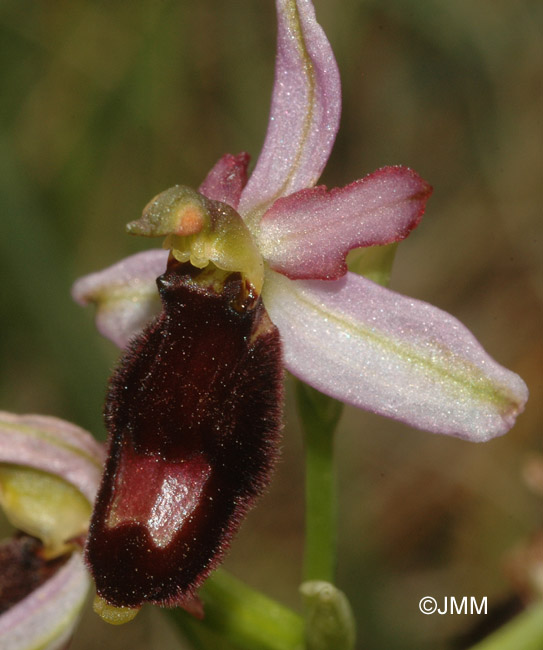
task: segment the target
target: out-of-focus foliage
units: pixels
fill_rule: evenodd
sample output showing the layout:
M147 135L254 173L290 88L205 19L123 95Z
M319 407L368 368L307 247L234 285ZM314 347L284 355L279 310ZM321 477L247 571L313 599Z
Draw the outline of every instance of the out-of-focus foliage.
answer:
M410 164L436 188L423 224L399 249L391 287L440 306L466 322L495 358L523 376L533 393L527 412L508 436L480 447L408 430L405 426L347 408L338 435L341 499L339 586L350 596L358 621L361 648L398 650L446 648L485 616L422 616L417 608L421 596L488 596L489 612L519 593L506 559L540 527L540 502L524 480L527 459L541 451L541 301L542 297L540 220L542 163L541 140L542 4L536 0L425 0L315 0L317 13L335 49L343 81L344 109L340 134L323 182L338 186L386 164ZM2 281L0 407L11 411L55 414L103 435L101 412L105 383L118 352L94 332L91 315L71 302L68 290L74 278L107 265L149 244L124 235L124 223L137 218L149 198L175 183L196 186L221 154L245 149L256 156L264 137L273 70L275 20L272 0L136 0L121 2L86 0L4 0L0 5L0 53L3 71L0 104L0 265ZM247 522L228 559L229 568L251 583L297 607L303 517L301 448L295 414L288 406L284 458L271 491ZM170 648L153 612L137 627L112 631L91 616L74 643L73 649L136 647L136 630L146 629L140 648Z

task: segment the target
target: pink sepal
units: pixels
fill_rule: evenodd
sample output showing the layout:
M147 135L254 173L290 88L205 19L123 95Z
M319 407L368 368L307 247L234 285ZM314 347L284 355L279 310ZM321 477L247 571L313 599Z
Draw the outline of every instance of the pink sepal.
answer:
M417 428L476 441L484 441L507 432L513 425L517 415L523 411L528 394L526 386L519 376L501 366L488 355L470 332L455 318L431 305L390 291L352 272L333 283L315 280L291 280L270 270L264 285L263 299L271 319L280 330L286 366L292 373L321 391L342 401L407 423Z
M38 648L42 650L57 650L67 648L89 588L90 580L79 554L75 552L68 561L50 578L28 596L6 611L0 617L0 631L1 647L5 650L23 650Z
M277 52L271 110L265 142L254 170L241 196L239 211L249 224L256 223L263 212L276 199L306 187L315 185L328 159L338 129L341 105L341 94L339 74L332 50L324 32L316 20L314 8L310 0L276 0L278 24Z

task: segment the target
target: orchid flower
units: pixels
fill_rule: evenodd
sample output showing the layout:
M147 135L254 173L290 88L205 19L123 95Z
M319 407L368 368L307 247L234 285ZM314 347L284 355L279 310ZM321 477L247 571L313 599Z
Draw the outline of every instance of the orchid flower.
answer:
M187 604L223 554L243 515L267 484L277 451L281 395L279 363L300 379L333 398L429 431L481 442L509 431L528 397L525 382L492 359L463 325L436 307L398 294L346 269L346 255L351 249L384 246L404 239L420 221L432 189L416 172L404 167L385 167L338 190L316 185L329 156L338 129L340 114L340 79L334 57L309 0L277 0L278 46L270 118L262 151L248 179L249 155L225 155L217 162L197 191L178 185L156 196L128 229L133 234L165 237L164 248L145 251L77 281L72 294L80 304L96 303L98 329L126 352L111 382L106 411L111 445L87 546L87 561L95 576L99 596L107 606L138 609L145 600L168 605Z
M400 167L387 167L343 188L330 191L315 185L327 161L338 129L340 113L340 81L333 54L309 0L277 0L278 42L274 90L266 140L251 177L246 183L248 155L222 157L198 189L206 198L226 203L238 212L249 229L266 268L262 296L267 312L280 331L286 368L296 376L336 399L405 422L413 427L481 442L508 432L528 397L524 381L491 359L465 327L454 318L433 306L398 294L346 270L345 255L351 248L383 245L402 239L420 222L431 188L413 171ZM82 278L74 286L73 295L82 305L93 301L98 307L97 325L101 333L121 347L157 313L159 302L154 279L166 269L167 251L152 250L129 257L105 270Z
M0 503L11 523L24 534L0 543L0 637L3 650L25 650L38 647L49 650L66 647L90 587L90 580L80 552L99 481L104 455L102 447L91 435L76 426L56 418L36 415L18 416L0 411Z

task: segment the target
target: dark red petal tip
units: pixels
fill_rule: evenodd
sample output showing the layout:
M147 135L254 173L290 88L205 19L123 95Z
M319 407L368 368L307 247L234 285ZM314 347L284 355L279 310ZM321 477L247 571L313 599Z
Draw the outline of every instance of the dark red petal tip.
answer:
M235 209L237 209L242 192L248 180L248 167L250 159L249 153L242 152L236 155L226 154L220 158L211 170L199 188L199 192L210 199L226 203Z
M277 456L282 396L282 369L279 333L268 317L259 298L254 309L236 309L244 288L239 274L231 274L222 282L211 283L210 276L188 264L171 263L166 273L157 280L164 310L154 323L131 343L111 381L106 404L106 422L110 435L108 460L93 514L86 551L87 562L94 575L99 595L114 607L138 607L145 601L166 605L188 604L197 588L218 563L248 508L269 482L270 472Z

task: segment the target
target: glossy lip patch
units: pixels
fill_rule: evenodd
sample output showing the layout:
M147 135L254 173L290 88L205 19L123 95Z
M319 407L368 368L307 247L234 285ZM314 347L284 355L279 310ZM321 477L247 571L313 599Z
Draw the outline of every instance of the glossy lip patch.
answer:
M211 466L199 456L183 461L171 462L151 456L138 456L128 445L123 453L116 477L114 495L106 521L106 527L114 528L128 522L144 525L156 547L165 548L191 519L194 512L204 495L206 483L211 473Z

